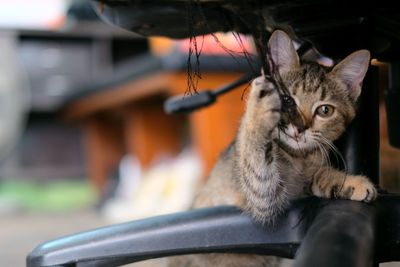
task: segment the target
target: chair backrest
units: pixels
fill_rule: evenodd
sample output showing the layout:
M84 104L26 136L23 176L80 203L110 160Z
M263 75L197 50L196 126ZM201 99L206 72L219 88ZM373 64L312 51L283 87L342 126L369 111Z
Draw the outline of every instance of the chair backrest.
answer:
M357 114L354 120L350 125L343 137L338 140L337 144L346 164L346 166L333 155L332 162L339 162L339 168L347 168L348 173L353 174L363 174L369 177L375 184L379 184L379 98L378 75L378 67L374 66L371 66L364 80L363 85L362 92L359 99Z

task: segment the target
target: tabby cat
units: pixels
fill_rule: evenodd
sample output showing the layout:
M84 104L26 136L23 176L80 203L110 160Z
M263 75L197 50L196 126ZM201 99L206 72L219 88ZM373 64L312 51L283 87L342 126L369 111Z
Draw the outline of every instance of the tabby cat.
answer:
M273 33L268 44L272 58L286 87L290 92L292 101L297 105L302 122L302 127L298 127L283 117L281 110L281 98L273 85L262 76L255 79L252 83L248 97L246 110L241 122L236 139L221 155L206 184L194 202L195 208L219 205L236 205L246 211L259 223L272 223L287 207L291 200L310 195L327 198L337 198L368 202L376 198L377 192L374 186L364 175L348 175L329 166L327 151L333 147L332 142L342 134L355 115L356 101L361 91L361 85L369 65L370 55L367 50L355 51L331 69L322 66L316 63L301 63L291 40L287 34L278 30ZM275 266L277 259L273 257L246 255L234 255L213 254L192 256L191 266Z

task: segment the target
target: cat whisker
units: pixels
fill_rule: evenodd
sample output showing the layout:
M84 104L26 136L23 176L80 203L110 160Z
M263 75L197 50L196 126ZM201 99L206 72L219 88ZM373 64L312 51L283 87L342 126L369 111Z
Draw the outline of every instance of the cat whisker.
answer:
M322 153L322 151L324 152L323 154L325 163L328 163L329 166L331 166L331 164L328 154L329 156L329 154L325 146L323 145L325 144L323 140L321 140L319 135L315 135L315 134L311 136L313 140L320 150Z
M334 154L337 160L339 160L337 156L339 156L339 157L342 162L344 166L344 170L343 174L344 174L343 180L338 190L338 192L341 192L343 190L344 186L344 184L347 178L348 170L347 165L342 155L336 146L329 140L320 134L318 136L319 141L327 146Z
M317 147L321 153L321 154L323 158L323 160L322 160L318 170L317 171L317 172L321 170L324 166L324 163L327 162L328 158L327 157L326 152L322 146L318 143L316 143L317 145Z
M321 161L319 166L316 172L318 172L324 167L326 163L329 165L330 165L328 154L326 150L320 143L317 137L312 135L310 136L309 137L309 141L313 142L314 146L315 144L315 149L317 149L320 153L322 157L322 161ZM311 166L316 166L316 162L312 161L313 165Z
M329 140L323 136L321 136L321 138L331 149L331 151L333 151L335 155L335 156L339 156L339 157L342 162L344 166L345 172L347 172L347 166L346 162L343 157L341 153L335 145Z
M332 164L329 157L329 153L325 146L324 147L322 143L321 145L321 141L320 143L318 139L317 143L323 153L324 161L328 166L332 167Z
M339 156L341 161L342 161L345 166L346 164L341 154L335 146L326 138L321 134L322 133L317 132L315 133L314 134L315 138L317 138L318 142L325 146L328 150L333 152L337 162L338 161L339 161L338 155Z

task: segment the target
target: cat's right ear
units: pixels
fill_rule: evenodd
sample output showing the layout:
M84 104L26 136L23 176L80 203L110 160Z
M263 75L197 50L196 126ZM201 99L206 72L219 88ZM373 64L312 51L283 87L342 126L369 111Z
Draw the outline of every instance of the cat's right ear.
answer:
M299 58L296 51L290 38L285 32L280 30L275 30L272 34L269 40L268 45L272 59L274 63L277 67L281 76L296 68L300 67L300 63Z
M331 72L332 77L340 80L348 86L350 98L354 101L356 101L361 92L362 82L365 76L369 66L370 62L370 52L367 50L360 50L355 52L348 56L336 65Z

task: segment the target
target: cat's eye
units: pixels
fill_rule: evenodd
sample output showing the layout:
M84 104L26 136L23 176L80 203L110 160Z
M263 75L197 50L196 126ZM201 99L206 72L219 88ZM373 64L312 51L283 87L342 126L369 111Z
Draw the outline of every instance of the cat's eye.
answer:
M289 107L294 106L295 104L295 103L292 97L285 95L283 95L282 99L284 104Z
M316 114L317 115L324 118L332 116L332 115L334 112L334 107L330 105L322 105L318 107L315 112Z

